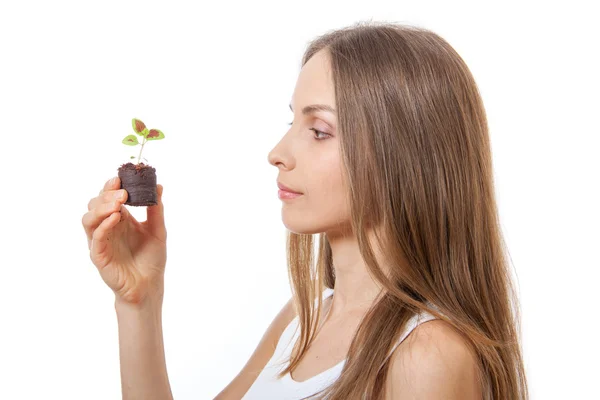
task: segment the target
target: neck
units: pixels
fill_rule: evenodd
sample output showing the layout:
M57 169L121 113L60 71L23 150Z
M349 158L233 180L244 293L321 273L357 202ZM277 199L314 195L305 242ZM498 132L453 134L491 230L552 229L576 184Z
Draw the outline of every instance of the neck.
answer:
M348 235L327 235L332 251L333 266L335 271L335 283L333 301L329 310L328 319L334 320L346 318L350 315L363 315L377 299L382 289L370 276L366 265L360 253L356 237ZM377 259L381 266L382 260L376 250Z

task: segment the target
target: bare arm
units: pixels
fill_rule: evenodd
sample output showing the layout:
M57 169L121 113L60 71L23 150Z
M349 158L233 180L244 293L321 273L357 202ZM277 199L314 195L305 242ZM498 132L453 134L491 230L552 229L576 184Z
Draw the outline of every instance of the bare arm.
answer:
M477 357L464 338L450 325L443 321L430 321L419 325L395 351L392 357L386 390L385 400L394 400L398 399L409 400L432 399L459 400L482 400L481 386L478 380Z
M115 302L118 324L122 400L164 400L173 399L166 368L162 327L162 295L144 299L144 302L137 304L128 303L121 301L117 298Z

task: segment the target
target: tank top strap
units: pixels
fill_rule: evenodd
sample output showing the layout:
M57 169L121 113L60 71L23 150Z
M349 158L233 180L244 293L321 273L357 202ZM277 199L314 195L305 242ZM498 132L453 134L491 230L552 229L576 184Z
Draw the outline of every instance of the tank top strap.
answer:
M383 364L389 359L397 348L416 327L423 323L433 320L438 318L427 312L421 312L423 313L413 315L407 322L403 331L403 332L390 351L384 361Z
M333 288L325 288L322 293L321 300L323 301L327 298L332 294L333 294L334 290ZM315 299L314 307L316 308L317 304L317 299Z

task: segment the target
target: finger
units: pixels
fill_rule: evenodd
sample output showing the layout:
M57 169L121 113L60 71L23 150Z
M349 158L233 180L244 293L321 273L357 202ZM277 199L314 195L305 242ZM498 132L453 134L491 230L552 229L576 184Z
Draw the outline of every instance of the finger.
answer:
M123 220L131 219L131 222L135 224L139 224L136 219L132 217L128 209L123 205L121 205L120 210L121 214L121 218L120 221L125 221Z
M117 175L106 182L103 188L99 193L99 195L108 190L115 189L119 189L121 184L120 178Z
M120 211L121 205L117 202L110 203L105 203L94 209L85 214L82 219L82 224L86 232L89 241L92 237L94 231L102 222L105 219L113 213Z
M111 189L100 193L102 194L95 197L88 202L88 211L90 211L98 206L103 203L111 202L117 200L118 200L122 203L126 203L128 196L128 192L124 189Z
M82 224L88 238L88 244L89 246L94 232L105 219L113 213L118 212L122 206L119 201L115 201L108 203L104 203L88 212L82 217Z
M98 227L94 231L91 240L90 248L92 257L96 254L100 254L106 250L106 248L109 244L110 238L109 236L112 232L115 225L119 222L120 218L120 212L113 212L108 218L104 219Z
M162 199L163 191L164 187L160 184L157 184L157 205L151 206L146 207L147 215L147 220L146 222L151 231L153 231L161 240L166 241L166 230L164 218L164 207Z

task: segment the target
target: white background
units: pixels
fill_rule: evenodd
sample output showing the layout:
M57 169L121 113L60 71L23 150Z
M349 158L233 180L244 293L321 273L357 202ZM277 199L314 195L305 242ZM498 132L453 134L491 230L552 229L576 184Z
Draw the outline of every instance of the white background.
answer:
M267 154L286 131L293 116L288 107L299 70L300 58L309 41L324 32L368 19L426 26L448 40L467 62L481 90L489 119L499 208L504 232L516 274L523 314L523 346L533 399L584 399L598 396L598 331L593 329L598 313L599 139L598 23L590 2L416 2L372 1L233 2L203 5L198 2L125 2L7 1L0 4L0 161L2 184L0 246L0 399L118 399L120 394L117 324L112 295L91 262L81 221L88 202L138 149L120 143L131 131L133 116L164 132L166 139L145 145L143 156L157 169L158 183L162 183L169 240L163 320L167 365L175 399L210 399L226 386L244 365L270 322L290 296L285 260L285 238L276 186L277 169L267 163ZM139 220L145 220L145 208L128 208Z

